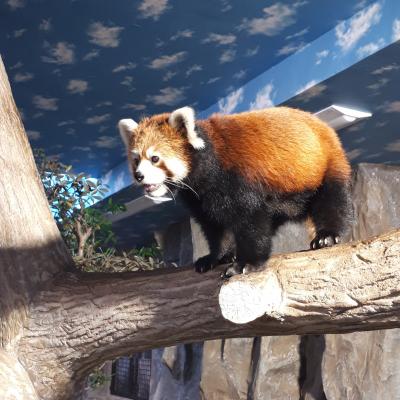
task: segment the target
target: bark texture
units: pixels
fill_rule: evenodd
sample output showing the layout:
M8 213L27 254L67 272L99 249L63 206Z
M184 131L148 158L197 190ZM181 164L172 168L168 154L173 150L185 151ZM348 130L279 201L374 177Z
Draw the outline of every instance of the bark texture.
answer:
M219 338L276 335L334 333L400 327L400 232L394 232L370 241L355 243L324 250L272 257L267 271L234 278L222 283L219 270L201 276L194 273L192 269L166 270L143 273L115 274L65 274L35 297L19 348L19 355L33 378L35 386L46 400L54 397L54 393L73 393L90 370L99 363L111 358L151 348L169 346L174 344ZM254 308L260 311L256 320L245 324L232 323L222 316L221 310L233 319L242 313L248 315ZM267 298L272 295L274 300L263 302L264 309L260 307L260 302L254 303L253 298L260 298L258 290ZM276 291L270 292L268 288L271 279L278 283L278 303L276 299ZM220 296L226 290L235 296Z
M236 277L228 282L221 282L219 270L200 276L191 269L163 270L146 273L116 274L82 274L66 271L72 264L51 215L37 174L28 142L11 94L4 68L0 65L0 337L0 399L49 400L78 399L85 376L95 366L108 359L146 349L208 339L269 335L345 332L400 327L400 262L400 231L370 241L336 247L332 249L273 257L266 271L247 276Z

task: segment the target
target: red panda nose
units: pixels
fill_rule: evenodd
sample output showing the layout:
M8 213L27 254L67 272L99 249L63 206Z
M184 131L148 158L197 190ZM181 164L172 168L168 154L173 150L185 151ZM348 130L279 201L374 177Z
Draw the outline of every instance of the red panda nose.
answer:
M144 176L141 172L137 171L134 174L135 179L139 182L143 181L144 177Z

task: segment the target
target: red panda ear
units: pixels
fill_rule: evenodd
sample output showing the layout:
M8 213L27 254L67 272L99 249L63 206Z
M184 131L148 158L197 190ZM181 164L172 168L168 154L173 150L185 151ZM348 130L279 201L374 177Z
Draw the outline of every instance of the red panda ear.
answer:
M118 122L118 126L121 137L124 143L127 148L129 147L130 139L134 134L134 132L138 125L134 120L130 119L123 119Z
M169 118L169 122L170 126L179 131L184 130L186 134L188 140L191 145L196 149L201 149L205 147L204 139L200 138L195 130L195 114L193 109L189 107L183 107L172 112Z

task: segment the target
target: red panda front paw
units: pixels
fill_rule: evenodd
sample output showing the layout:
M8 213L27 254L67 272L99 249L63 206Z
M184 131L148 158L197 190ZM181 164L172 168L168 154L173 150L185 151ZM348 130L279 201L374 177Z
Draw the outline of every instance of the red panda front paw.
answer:
M237 264L239 263L234 262L221 274L221 278L226 279L228 279L233 276L236 275L244 273L244 266Z
M340 239L339 236L334 234L334 233L326 231L319 231L314 239L311 241L310 246L311 249L318 249L326 247L330 247L338 243Z
M212 269L213 269L216 264L216 262L214 258L209 255L207 255L200 258L194 263L195 267L195 271L199 273L204 273Z

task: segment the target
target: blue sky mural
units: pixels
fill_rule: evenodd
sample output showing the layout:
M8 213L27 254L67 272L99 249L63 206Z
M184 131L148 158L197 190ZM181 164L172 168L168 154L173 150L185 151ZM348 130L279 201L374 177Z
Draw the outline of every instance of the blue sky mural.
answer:
M201 112L228 94L301 49L358 11L370 6L374 2L339 0L334 1L296 0L284 1L224 0L189 1L185 0L121 0L114 2L107 0L2 0L0 4L0 50L11 80L13 91L32 144L37 147L44 147L50 155L59 156L62 161L73 164L76 169L100 176L122 161L124 154L114 125L122 117L130 116L137 119L144 114L153 114L189 103ZM226 103L224 110L229 111L232 103ZM346 36L348 27L344 26L342 35ZM376 15L380 12L375 9L369 12ZM277 76L274 85L281 85ZM321 63L327 58L321 53ZM271 92L271 97L276 92L276 86ZM297 74L298 68L288 75Z
M373 1L323 0L258 1L222 0L191 1L179 0L121 0L114 2L107 0L0 0L0 51L9 74L15 98L21 112L32 146L45 148L49 155L58 156L63 162L73 164L77 171L83 170L97 177L102 176L117 190L132 183L124 162L124 151L115 127L117 120L127 116L137 119L144 115L167 111L185 105L193 105L201 118L215 111L228 113L279 104L304 91L310 98L324 90L322 85L316 85L400 38L400 3L396 0Z
M400 3L396 0L375 1L366 5L347 20L338 22L335 27L314 40L238 88L233 88L229 94L198 114L199 118L206 117L214 112L229 113L262 108L282 104L292 98L296 99L294 106L312 111L317 111L337 101L343 105L353 106L380 114L392 121L392 128L395 123L395 114L383 114L379 107L379 102L396 102L397 92L395 88L399 86L400 80L396 81L391 77L391 92L387 93L389 86L382 91L389 78L372 73L379 68L377 64L387 73L392 72L393 77L399 76L396 66L400 61L392 55L375 58L374 67L366 67L367 63L362 63L361 71L367 68L370 75L350 74L341 75L341 71L347 71L352 65L356 65L381 49L400 39ZM124 162L106 174L105 178L112 186L115 191L130 184L132 180ZM344 143L349 146L353 162L369 161L382 162L396 159L396 153L380 152L380 157L371 158L371 151L357 149L358 157L354 157L354 143L346 139ZM326 80L337 75L341 76L340 85L343 95L334 90L334 86L327 86ZM386 136L388 140L399 134L392 129ZM371 90L376 84L379 91L371 94ZM374 125L372 124L368 133L373 134ZM359 84L358 75L363 77L363 81ZM385 147L389 143L382 143L380 147ZM365 144L377 142L366 140Z

